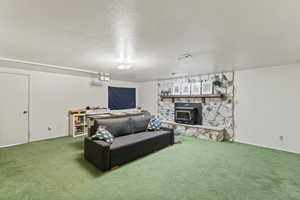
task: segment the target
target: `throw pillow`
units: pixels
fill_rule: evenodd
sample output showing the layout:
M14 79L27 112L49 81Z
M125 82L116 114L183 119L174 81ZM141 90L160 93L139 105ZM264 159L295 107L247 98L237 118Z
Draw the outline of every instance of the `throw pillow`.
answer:
M96 132L96 134L92 136L92 138L96 138L104 141L110 144L112 144L114 139L114 137L108 130L103 127L99 126Z
M152 118L149 123L148 126L148 128L147 129L151 131L156 131L160 130L161 126L161 120L156 118Z

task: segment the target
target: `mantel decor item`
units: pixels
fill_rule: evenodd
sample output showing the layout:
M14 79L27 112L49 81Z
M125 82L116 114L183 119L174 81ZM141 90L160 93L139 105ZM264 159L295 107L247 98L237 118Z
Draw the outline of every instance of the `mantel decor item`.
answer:
M200 95L201 93L201 82L195 82L191 84L191 95Z
M222 85L222 82L218 80L217 80L213 82L214 86L219 87L223 86Z
M161 96L165 96L166 94L165 90L162 90L161 92Z
M172 87L168 87L168 91L167 89L168 93L168 95L172 95L173 91L172 93L173 88Z
M189 83L183 83L181 86L181 94L184 95L190 95L191 93L191 84Z
M180 84L174 84L173 91L173 95L180 95L181 93L181 89Z
M168 90L162 90L161 92L161 96L167 96L172 94L172 90L169 88L166 89Z
M202 81L202 88L201 92L202 91L201 93L204 95L209 95L213 94L213 81L209 80L205 81Z

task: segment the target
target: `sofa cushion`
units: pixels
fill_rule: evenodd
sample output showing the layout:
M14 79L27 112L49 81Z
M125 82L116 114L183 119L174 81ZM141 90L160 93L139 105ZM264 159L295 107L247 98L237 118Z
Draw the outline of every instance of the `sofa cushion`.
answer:
M112 150L124 147L125 146L131 145L135 143L137 143L141 141L148 140L148 139L158 137L164 135L168 135L171 133L168 131L154 131L152 132L142 132L134 134L132 134L116 138L115 139L113 143L110 147L111 151Z
M130 124L130 118L126 117L121 117L123 118L119 118L101 119L97 119L95 122L97 128L100 126L102 126L106 128L113 136L117 137L127 135L132 133L132 130Z
M117 166L122 164L153 152L167 146L171 144L171 132L167 131L157 131L155 132L143 132L120 137L116 138L114 142L110 147L110 151L111 167Z
M99 126L97 130L95 135L92 136L93 139L99 139L104 141L110 144L112 144L114 140L114 136L106 129L102 127L104 126Z
M152 118L149 122L147 129L152 131L156 131L160 130L161 126L161 120L157 118Z
M131 117L131 123L133 131L133 133L137 133L146 131L148 124L151 118L151 115L141 115L139 116L135 116Z

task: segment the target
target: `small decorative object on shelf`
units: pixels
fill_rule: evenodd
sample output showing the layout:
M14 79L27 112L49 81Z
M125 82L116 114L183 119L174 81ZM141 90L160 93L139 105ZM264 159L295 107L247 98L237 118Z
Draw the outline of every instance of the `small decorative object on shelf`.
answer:
M86 115L101 114L109 113L111 112L110 109L106 108L105 108L95 107L97 108L87 109L86 114Z
M200 95L201 93L201 82L194 82L196 83L192 83L191 86L191 95Z
M137 109L138 112L142 112L143 110L144 109L140 106L138 106Z
M221 81L217 80L213 82L213 85L217 87L221 87L222 83Z
M180 95L181 93L180 89L181 90L180 84L174 84L173 93L173 95Z
M170 86L167 91L167 95L171 95L172 93L172 88Z
M190 85L191 87L190 83L183 83L181 86L181 94L184 95L190 95L191 94L191 90L189 89L191 89Z
M202 90L201 94L204 95L209 95L213 94L213 81L207 80L209 81L203 81L202 84Z
M161 92L161 96L167 96L171 94L171 91L169 87L168 90L162 90Z

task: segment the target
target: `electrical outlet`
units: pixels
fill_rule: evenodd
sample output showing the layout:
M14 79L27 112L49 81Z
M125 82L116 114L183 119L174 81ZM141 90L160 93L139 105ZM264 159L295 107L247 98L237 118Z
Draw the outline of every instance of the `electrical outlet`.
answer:
M285 137L281 136L278 138L282 141L285 139L283 138Z

